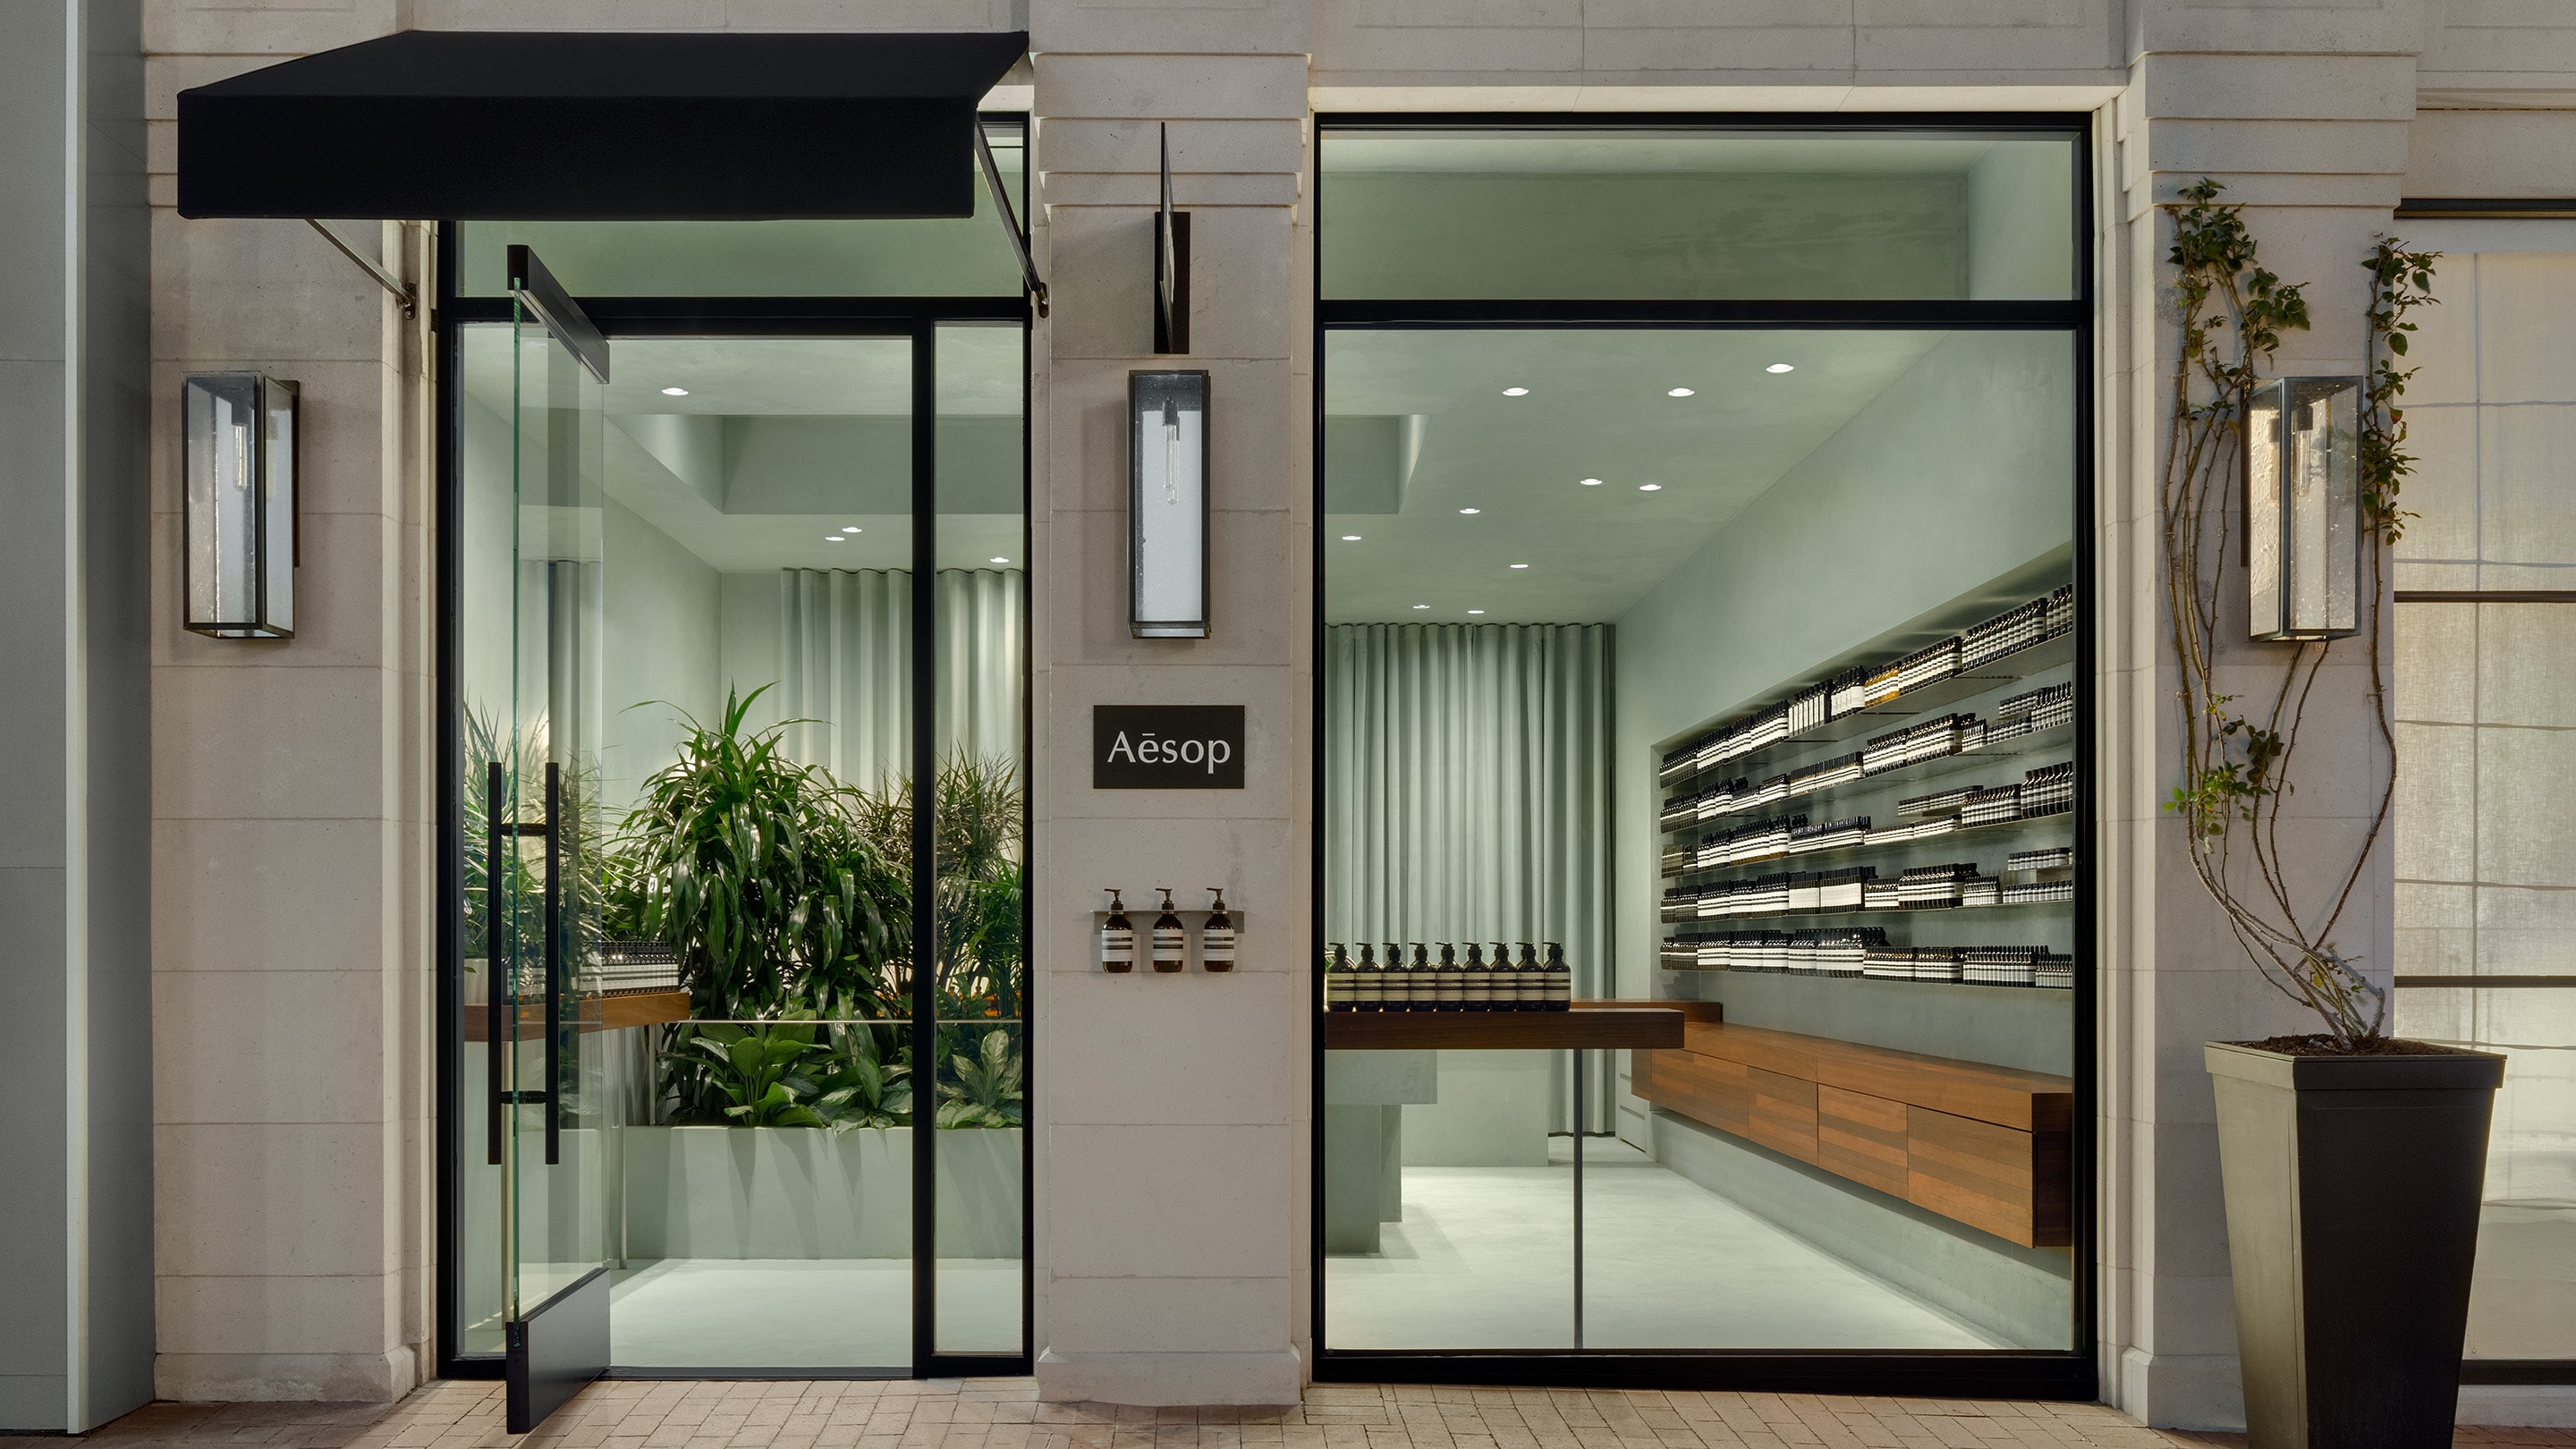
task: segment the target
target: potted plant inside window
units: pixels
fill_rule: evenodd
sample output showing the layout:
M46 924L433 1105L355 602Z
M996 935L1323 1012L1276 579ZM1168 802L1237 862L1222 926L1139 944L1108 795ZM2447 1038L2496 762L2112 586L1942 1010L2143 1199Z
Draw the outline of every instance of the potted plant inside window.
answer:
M2309 325L2301 290L2262 268L2238 207L2217 203L2218 185L2204 179L2171 206L2180 342L2161 496L2169 643L2177 667L2181 780L2169 804L2186 825L2192 869L2262 978L2313 1016L2317 1031L2209 1045L2250 1443L2257 1449L2447 1446L2451 1442L2498 1055L2389 1036L2388 991L2339 943L2390 819L2396 750L2382 650L2389 552L2406 519L2396 499L2411 465L2400 408L2410 310L2428 304L2435 257L2383 236L2372 255L2366 375L2350 386L2348 422L2311 412L2300 418L2324 471L2276 482L2285 468L2260 397L2282 331ZM2349 626L2300 639L2266 627L2264 577L2295 562L2265 488L2315 488L2347 468L2350 523L2329 542L2352 549ZM2354 721L2317 706L2339 694L2328 661L2367 668L2367 749L2341 751L2335 788L2377 798L2348 830L2285 816L2303 729L2352 739Z

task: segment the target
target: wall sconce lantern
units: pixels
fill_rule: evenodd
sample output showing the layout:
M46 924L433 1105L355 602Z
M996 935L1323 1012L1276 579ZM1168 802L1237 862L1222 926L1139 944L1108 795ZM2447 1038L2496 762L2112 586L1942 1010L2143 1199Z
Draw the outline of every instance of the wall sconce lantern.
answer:
M2283 377L2257 386L2250 395L2246 421L2246 515L2252 637L2259 640L2321 640L2353 635L2359 628L2363 526L2358 460L2361 377Z
M254 373L189 374L184 381L183 597L185 629L219 638L286 639L294 636L294 570L298 560L296 469L298 384Z
M1141 371L1131 371L1131 634L1140 638L1202 638L1208 635L1208 373L1204 371Z

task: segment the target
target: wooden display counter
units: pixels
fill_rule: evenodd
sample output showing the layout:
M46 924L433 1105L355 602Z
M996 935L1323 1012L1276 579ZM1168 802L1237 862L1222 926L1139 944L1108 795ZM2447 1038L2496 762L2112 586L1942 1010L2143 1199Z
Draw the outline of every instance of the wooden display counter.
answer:
M1704 1004L1625 1001L1578 1001L1566 1012L1329 1012L1325 1019L1325 1046L1329 1050L1458 1049L1462 1050L1637 1049L1680 1047L1683 1043L1684 1007Z
M611 995L582 997L566 1003L567 1008L578 1011L577 1029L586 1033L687 1020L691 1013L690 996L686 990L638 991ZM467 1004L463 1009L464 1040L478 1042L489 1040L490 1010L485 1004ZM517 1031L521 1040L542 1041L545 1035L545 1015L543 1005L521 1005Z
M1692 1020L1679 1049L1639 1051L1632 1060L1632 1093L1674 1112L2024 1246L2065 1246L2071 1242L2069 1188L2072 1082L2067 1078L1713 1021Z

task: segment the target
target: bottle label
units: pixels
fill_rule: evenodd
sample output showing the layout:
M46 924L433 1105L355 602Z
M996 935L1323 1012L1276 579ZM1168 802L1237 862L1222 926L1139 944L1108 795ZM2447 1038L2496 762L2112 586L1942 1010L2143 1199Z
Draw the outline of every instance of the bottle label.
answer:
M1328 1010L1344 1010L1349 1007L1351 983L1346 972L1328 972L1326 978L1326 1001Z
M1210 928L1202 932L1203 954L1231 956L1236 943L1235 932L1230 928Z
M1384 1000L1384 984L1380 973L1363 972L1358 974L1354 981L1351 995L1355 1005L1365 1008L1381 1005Z
M1436 990L1436 999L1439 1004L1457 1004L1463 1001L1463 983L1453 978L1454 974L1444 972L1444 979L1438 983Z
M1135 936L1132 929L1104 929L1102 936L1102 960L1106 963L1115 962L1132 963L1135 957Z
M1185 952L1185 934L1179 929L1156 928L1152 934L1153 951L1157 960L1176 960L1182 958Z

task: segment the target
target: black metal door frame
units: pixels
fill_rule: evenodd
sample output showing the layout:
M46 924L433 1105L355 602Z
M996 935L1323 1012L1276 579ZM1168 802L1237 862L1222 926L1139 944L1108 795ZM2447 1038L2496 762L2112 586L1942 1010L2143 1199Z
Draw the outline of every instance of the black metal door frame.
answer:
M1017 323L1022 336L1022 553L1030 562L1028 370L1030 309L1025 297L863 297L578 298L580 307L607 337L903 337L911 342L913 373L912 557L914 853L913 1029L915 1043L936 1042L932 915L931 796L935 788L934 599L936 553L935 338L942 323ZM460 898L462 741L457 716L461 671L462 506L460 374L463 326L510 321L509 298L457 296L457 224L440 223L436 249L436 522L434 531L437 809L436 1038L437 1371L449 1378L506 1378L513 1355L459 1351L463 1214L462 1149L462 944L455 905ZM1034 1361L1034 1135L1022 1127L1021 1344L1016 1354L952 1354L936 1352L936 1128L927 1125L934 1097L916 1097L912 1195L913 1283L911 1363L902 1367L622 1369L612 1363L606 1376L669 1379L872 1379L1022 1375ZM1037 972L1023 961L1023 1080L1034 1083ZM1023 654L1023 752L1031 732L1033 650ZM1031 893L1024 862L1021 939L1028 942ZM1034 566L1023 599L1024 623L1034 597ZM1025 840L1026 759L1022 780Z

